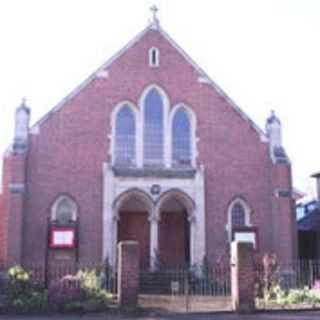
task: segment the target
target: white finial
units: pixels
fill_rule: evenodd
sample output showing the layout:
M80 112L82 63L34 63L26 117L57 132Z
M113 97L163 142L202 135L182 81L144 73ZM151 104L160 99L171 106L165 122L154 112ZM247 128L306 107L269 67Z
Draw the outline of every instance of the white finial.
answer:
M150 7L150 9L152 13L153 17L152 15L153 20L152 18L153 21L152 22L157 25L159 24L159 19L158 21L157 13L159 10L157 6L155 5L154 5Z

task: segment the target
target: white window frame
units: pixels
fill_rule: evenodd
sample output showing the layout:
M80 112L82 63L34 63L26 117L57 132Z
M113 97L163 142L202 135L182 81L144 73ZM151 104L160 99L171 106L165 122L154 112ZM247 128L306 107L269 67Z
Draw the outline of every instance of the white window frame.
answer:
M50 217L51 221L57 221L57 211L59 206L61 202L66 200L71 204L72 210L72 220L74 223L77 219L78 211L78 207L75 201L70 197L66 195L61 195L56 199L51 207L51 213Z
M149 56L149 67L156 68L160 66L160 54L159 49L155 47L151 47L149 50L148 54ZM153 60L153 54L155 51L155 63Z
M141 130L140 128L141 122L142 121L139 121L140 116L137 108L133 102L126 100L117 104L112 113L111 120L111 129L112 127L111 134L111 147L110 145L111 153L110 151L111 157L111 161L112 165L116 165L115 161L116 159L115 155L116 133L116 122L118 114L121 110L123 107L128 106L132 111L134 116L135 124L135 166L139 165L138 164L138 148L140 148L139 143L139 139L140 135L139 134Z
M191 138L190 136L191 148L191 166L195 168L196 166L196 159L198 155L197 151L196 124L197 121L196 116L192 109L184 103L177 103L173 108L170 113L169 119L170 133L168 136L169 142L169 151L170 159L169 157L170 165L172 168L173 166L173 135L172 137L173 131L173 120L176 113L177 112L181 109L183 109L186 113L189 119L190 125L190 130Z
M115 166L115 147L116 121L119 110L126 105L132 110L135 118L135 127L136 131L135 140L135 163L137 168L144 168L144 114L145 100L151 89L156 89L162 99L163 103L163 166L166 168L173 168L172 151L172 133L173 119L176 112L182 107L186 112L190 122L191 140L191 166L195 168L198 155L197 146L198 138L196 137L197 119L195 114L191 107L182 102L176 104L170 112L170 101L168 96L164 89L155 84L149 84L143 91L139 98L137 107L133 102L127 100L123 100L116 105L111 116L111 125L110 146L109 153L111 157L111 165Z
M233 207L237 204L239 204L243 207L245 215L245 226L251 226L251 217L252 211L250 207L247 203L247 202L243 200L244 199L238 197L231 202L228 208L228 213L226 229L228 233L228 241L231 242L232 240L232 211Z
M164 146L163 155L164 167L169 168L171 164L170 160L169 145L169 141L167 133L168 127L169 114L170 102L168 96L162 88L155 84L151 84L145 88L139 99L139 104L141 116L141 131L139 135L140 139L141 146L139 148L140 154L138 158L138 166L143 167L144 165L144 114L145 100L148 94L151 90L156 89L161 97L163 102L163 148Z

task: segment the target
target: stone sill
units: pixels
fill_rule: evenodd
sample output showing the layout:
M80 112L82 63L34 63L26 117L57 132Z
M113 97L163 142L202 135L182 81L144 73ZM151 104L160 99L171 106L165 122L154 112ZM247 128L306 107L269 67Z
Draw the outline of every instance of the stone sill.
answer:
M171 169L163 168L128 168L118 167L114 166L112 169L116 177L138 177L136 178L145 177L170 178L191 179L195 177L197 170L193 168L169 168Z

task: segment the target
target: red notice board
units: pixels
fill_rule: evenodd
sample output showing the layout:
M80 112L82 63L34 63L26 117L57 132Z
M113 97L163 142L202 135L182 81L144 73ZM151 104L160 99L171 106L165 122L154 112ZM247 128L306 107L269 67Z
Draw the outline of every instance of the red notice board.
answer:
M75 248L76 244L75 237L75 229L71 227L52 227L50 231L50 235L49 244L50 248L55 249L71 249Z

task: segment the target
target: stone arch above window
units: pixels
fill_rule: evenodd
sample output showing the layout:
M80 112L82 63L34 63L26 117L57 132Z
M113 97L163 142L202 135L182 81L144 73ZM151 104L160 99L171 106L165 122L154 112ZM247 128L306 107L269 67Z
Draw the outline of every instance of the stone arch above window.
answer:
M60 224L66 224L71 222L75 222L77 220L78 210L77 205L74 200L72 200L69 196L63 195L59 197L58 197L52 206L51 211L51 220Z
M233 232L234 229L243 227L250 226L251 213L251 209L249 205L241 198L237 198L229 205L228 212L228 236L230 241L232 240Z
M132 106L129 103L125 102L119 105L115 112L114 118L113 147L113 161L114 165L119 166L131 167L136 165L136 119L135 112Z
M165 129L165 111L164 100L162 95L160 91L155 87L151 87L145 96L143 103L143 120L144 118L143 127L143 160L145 166L164 166L164 161L165 137L164 135Z
M158 219L160 218L160 211L162 207L166 202L166 201L171 199L171 198L175 199L182 204L185 208L188 214L188 219L192 222L194 221L195 217L195 204L192 198L187 194L183 191L178 189L170 189L161 195L161 197L157 200L155 208L155 214Z
M132 199L138 199L149 213L151 215L154 205L153 199L146 193L144 191L137 188L132 188L122 193L114 200L113 204L113 208L115 212L115 218L118 218L118 215L119 211L126 202Z

